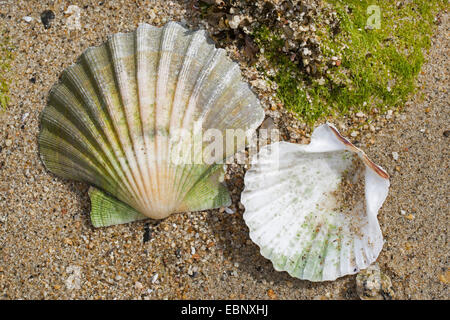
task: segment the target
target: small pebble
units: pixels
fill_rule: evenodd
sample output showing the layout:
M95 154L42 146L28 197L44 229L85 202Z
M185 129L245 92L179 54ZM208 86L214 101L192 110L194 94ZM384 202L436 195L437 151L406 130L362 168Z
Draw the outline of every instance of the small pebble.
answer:
M25 16L22 18L25 22L29 23L33 21L33 18L29 16Z
M28 117L29 115L29 112L25 112L27 113L24 113L21 120L22 120L23 123Z
M5 144L8 148L9 147L12 145L12 140L10 139L6 139Z
M272 289L270 289L267 291L267 295L268 295L270 299L276 299L277 297L275 293Z
M235 212L233 210L227 207L226 206L225 211L227 214L232 214Z
M450 283L450 270L447 270L443 275L442 273L439 277L439 279L442 283L446 284Z
M239 15L235 15L235 17L234 15L230 21L229 20L229 25L231 29L237 29L240 23L241 19Z
M389 277L383 273L382 273L378 264L374 263L367 268L359 272L356 278L356 289L357 293L361 300L389 300L393 298L394 294L391 281Z
M411 220L413 220L414 219L414 215L410 214L409 213L406 217L406 219Z

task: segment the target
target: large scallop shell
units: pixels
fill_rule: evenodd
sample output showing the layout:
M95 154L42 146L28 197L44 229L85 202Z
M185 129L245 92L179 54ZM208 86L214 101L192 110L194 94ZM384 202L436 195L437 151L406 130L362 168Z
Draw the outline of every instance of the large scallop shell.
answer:
M223 166L220 161L231 156L245 145L228 148L208 163L201 157L204 146L197 147L193 141L208 129L214 129L224 134L227 129L239 129L245 132L255 130L264 119L264 112L249 86L242 81L239 66L230 60L223 49L216 49L204 31L190 32L176 22L169 22L162 29L141 23L134 32L114 34L101 46L88 48L75 64L66 69L49 94L48 103L42 114L39 141L41 157L47 169L61 177L87 182L99 189L91 189L91 220L96 227L127 222L148 217L160 220L175 212L204 210L229 205L230 197L223 182Z
M333 280L342 276L355 273L369 266L378 257L383 245L383 239L377 218L378 211L386 198L389 186L389 177L383 169L373 163L364 153L339 134L333 126L326 124L314 129L310 145L302 145L280 142L264 147L253 162L251 169L245 174L245 188L240 199L245 208L244 219L249 228L251 239L260 247L262 255L272 261L275 269L279 271L286 271L292 276L313 281Z

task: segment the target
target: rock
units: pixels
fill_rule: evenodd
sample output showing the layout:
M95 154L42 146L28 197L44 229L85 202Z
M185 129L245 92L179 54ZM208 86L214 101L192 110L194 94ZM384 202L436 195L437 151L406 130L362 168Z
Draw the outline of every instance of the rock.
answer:
M358 112L357 114L356 112L356 117L361 118L363 118L367 116L362 112Z
M45 29L49 29L51 25L51 22L54 18L55 20L55 15L53 11L49 10L46 10L41 13L41 20L43 24Z
M394 294L391 281L389 277L383 273L382 273L378 264L374 263L366 269L359 272L356 278L356 287L357 293L361 300L390 300L393 298Z
M34 20L32 17L28 16L25 16L21 18L25 21L25 22L30 23Z
M12 140L10 139L6 139L5 144L8 148L9 147L12 145Z

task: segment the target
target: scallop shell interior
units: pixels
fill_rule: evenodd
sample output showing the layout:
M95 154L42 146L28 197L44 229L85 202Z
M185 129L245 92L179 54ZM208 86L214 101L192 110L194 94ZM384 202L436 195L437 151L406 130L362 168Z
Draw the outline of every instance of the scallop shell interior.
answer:
M271 260L276 270L286 271L293 277L315 281L333 280L344 275L353 274L367 267L376 260L383 246L383 239L377 218L378 212L388 194L389 180L387 173L347 140L331 125L326 124L314 129L310 145L303 145L281 142L267 146L261 150L245 177L245 188L240 199L245 208L244 219L250 231L250 237L260 248L262 255Z
M204 31L188 31L178 23L170 22L161 28L142 23L134 32L114 34L103 45L88 48L75 63L64 71L59 81L50 92L47 105L42 114L39 141L41 157L47 169L61 177L87 182L97 188L90 191L92 208L91 217L95 226L103 226L147 218L162 219L175 212L196 211L225 206L230 203L230 197L223 183L223 166L219 162L244 148L243 144L224 149L223 153L214 155L214 161L205 162L202 155L206 145L197 146L193 141L211 128L224 134L227 129L255 131L265 116L258 100L247 84L242 81L239 66L230 60L223 49L217 49Z

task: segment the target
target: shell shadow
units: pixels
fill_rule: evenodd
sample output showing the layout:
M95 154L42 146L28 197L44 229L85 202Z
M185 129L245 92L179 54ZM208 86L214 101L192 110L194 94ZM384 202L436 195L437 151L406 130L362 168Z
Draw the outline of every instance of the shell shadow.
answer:
M286 272L279 272L274 269L271 262L260 254L259 247L250 240L248 233L248 229L242 217L242 214L238 212L231 215L226 213L220 213L217 211L213 211L208 214L208 222L214 234L218 248L223 251L224 257L234 265L238 264L237 268L238 273L243 273L247 274L257 282L259 283L263 281L276 283L284 286L291 282L295 288L299 289L316 287L321 284L293 278Z

